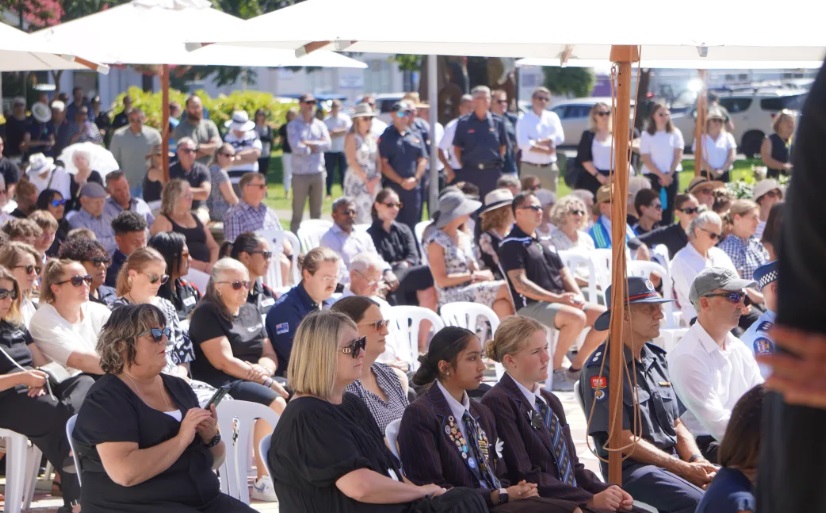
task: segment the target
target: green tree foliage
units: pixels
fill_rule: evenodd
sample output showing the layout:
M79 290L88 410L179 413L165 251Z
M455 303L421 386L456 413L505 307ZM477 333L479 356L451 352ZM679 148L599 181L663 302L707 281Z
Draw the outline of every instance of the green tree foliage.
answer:
M544 85L555 94L562 95L571 95L575 97L582 97L589 96L595 83L595 76L593 70L588 68L566 67L543 67L544 81Z

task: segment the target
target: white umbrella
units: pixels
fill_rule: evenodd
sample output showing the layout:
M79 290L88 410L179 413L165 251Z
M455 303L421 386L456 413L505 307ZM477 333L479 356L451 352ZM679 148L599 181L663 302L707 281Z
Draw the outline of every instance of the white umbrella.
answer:
M822 60L816 61L762 61L754 60L750 61L742 60L729 61L723 60L707 60L699 58L682 60L663 60L651 59L644 56L640 61L640 67L645 68L670 69L705 69L709 70L716 69L763 69L767 70L780 69L819 69L822 65ZM516 61L516 67L535 66L561 66L560 59L540 58L524 58ZM599 60L579 59L570 59L564 63L567 67L604 68L611 63L606 59Z
M73 48L73 45L64 46L50 45L26 33L8 25L0 23L0 71L34 71L68 69L86 70L91 69L106 74L109 70L108 66L96 63L68 54L68 49Z
M63 162L65 170L74 175L78 171L73 161L73 154L78 151L84 151L89 155L90 165L91 169L98 172L104 178L108 173L119 169L119 165L111 152L104 147L100 145L89 142L84 142L66 146L57 159Z

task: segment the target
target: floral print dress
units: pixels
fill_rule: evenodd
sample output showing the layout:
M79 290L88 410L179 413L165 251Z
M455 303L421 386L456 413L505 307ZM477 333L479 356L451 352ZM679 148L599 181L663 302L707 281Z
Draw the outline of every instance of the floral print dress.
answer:
M371 209L376 195L381 187L377 184L372 195L369 191L366 184L354 173L347 170L344 181L344 195L353 199L357 205L356 223L361 224L368 224L372 223ZM376 164L378 151L377 138L369 133L365 138L355 133L356 153L356 160L367 175L369 181L373 179L381 173Z
M433 231L427 242L428 246L431 242L443 247L445 255L445 270L448 275L456 273L465 273L481 269L474 257L472 240L469 235L459 231L459 246L455 243L448 234L438 229ZM505 281L499 280L482 282L470 283L444 288L436 286L439 307L452 302L471 302L480 303L492 308L498 293Z

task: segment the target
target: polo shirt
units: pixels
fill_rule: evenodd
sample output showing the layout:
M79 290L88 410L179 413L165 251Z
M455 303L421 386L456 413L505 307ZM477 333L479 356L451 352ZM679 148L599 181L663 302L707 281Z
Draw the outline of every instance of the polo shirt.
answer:
M252 285L248 293L247 303L255 306L260 315L264 315L271 309L275 302L276 298L275 294L271 288L264 284L262 280L258 278Z
M419 133L409 129L402 133L393 125L389 125L379 139L378 144L379 153L383 159L387 159L393 170L402 178L415 177L417 167L419 159L427 157L424 141Z
M181 138L188 137L195 141L196 145L207 144L215 138L220 139L220 135L217 127L214 122L208 119L202 119L194 124L188 119L183 119L175 128L173 132L173 137L175 141L180 141ZM196 159L200 164L205 165L213 158L210 154Z
M462 150L461 159L464 168L473 168L479 165L489 165L504 162L500 150L501 146L507 146L508 142L504 120L500 117L489 112L481 119L474 113L459 119L452 144Z
M548 237L537 238L522 231L518 226L514 225L513 229L500 244L498 254L501 268L507 278L517 311L522 308L538 302L519 293L514 286L507 272L513 270L524 269L528 279L543 289L553 293L561 293L565 291L564 284L560 273L564 265Z
M291 352L294 336L299 324L309 313L330 307L327 301L321 304L314 302L303 286L303 282L300 283L282 295L268 311L265 322L267 335L276 353L277 359L277 366L276 375L281 376L285 375Z
M160 131L144 125L138 135L131 131L129 125L115 130L109 149L113 155L131 187L141 184L146 174L147 168L147 157L151 152L153 147L162 143Z
M251 130L244 133L239 139L232 130L225 135L224 142L231 144L237 153L251 149L256 149L263 152L263 146L261 140L259 139L255 130ZM247 163L233 165L226 170L232 184L237 184L242 176L248 172L255 172L259 171L259 165L257 160Z
M125 209L110 196L106 200L104 207L104 213L114 219L117 215L125 210L133 211L145 217L148 226L151 226L154 221L154 217L148 204L142 198L131 198L128 209Z
M204 165L196 161L191 169L187 172L179 162L170 167L169 173L170 179L180 179L185 180L189 183L191 187L201 187L206 182L211 182L211 177L209 169ZM193 210L201 207L204 202L203 200L193 200L192 205Z

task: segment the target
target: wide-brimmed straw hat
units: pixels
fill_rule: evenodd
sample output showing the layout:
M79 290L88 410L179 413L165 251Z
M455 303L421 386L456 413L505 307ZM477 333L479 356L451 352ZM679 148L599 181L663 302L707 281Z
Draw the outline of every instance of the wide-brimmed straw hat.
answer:
M485 197L484 206L480 213L481 214L495 210L506 205L512 205L514 197L511 191L507 189L495 189L487 194Z
M353 119L362 117L371 118L376 116L375 112L369 104L365 103L361 103L356 106L353 115L350 117Z

